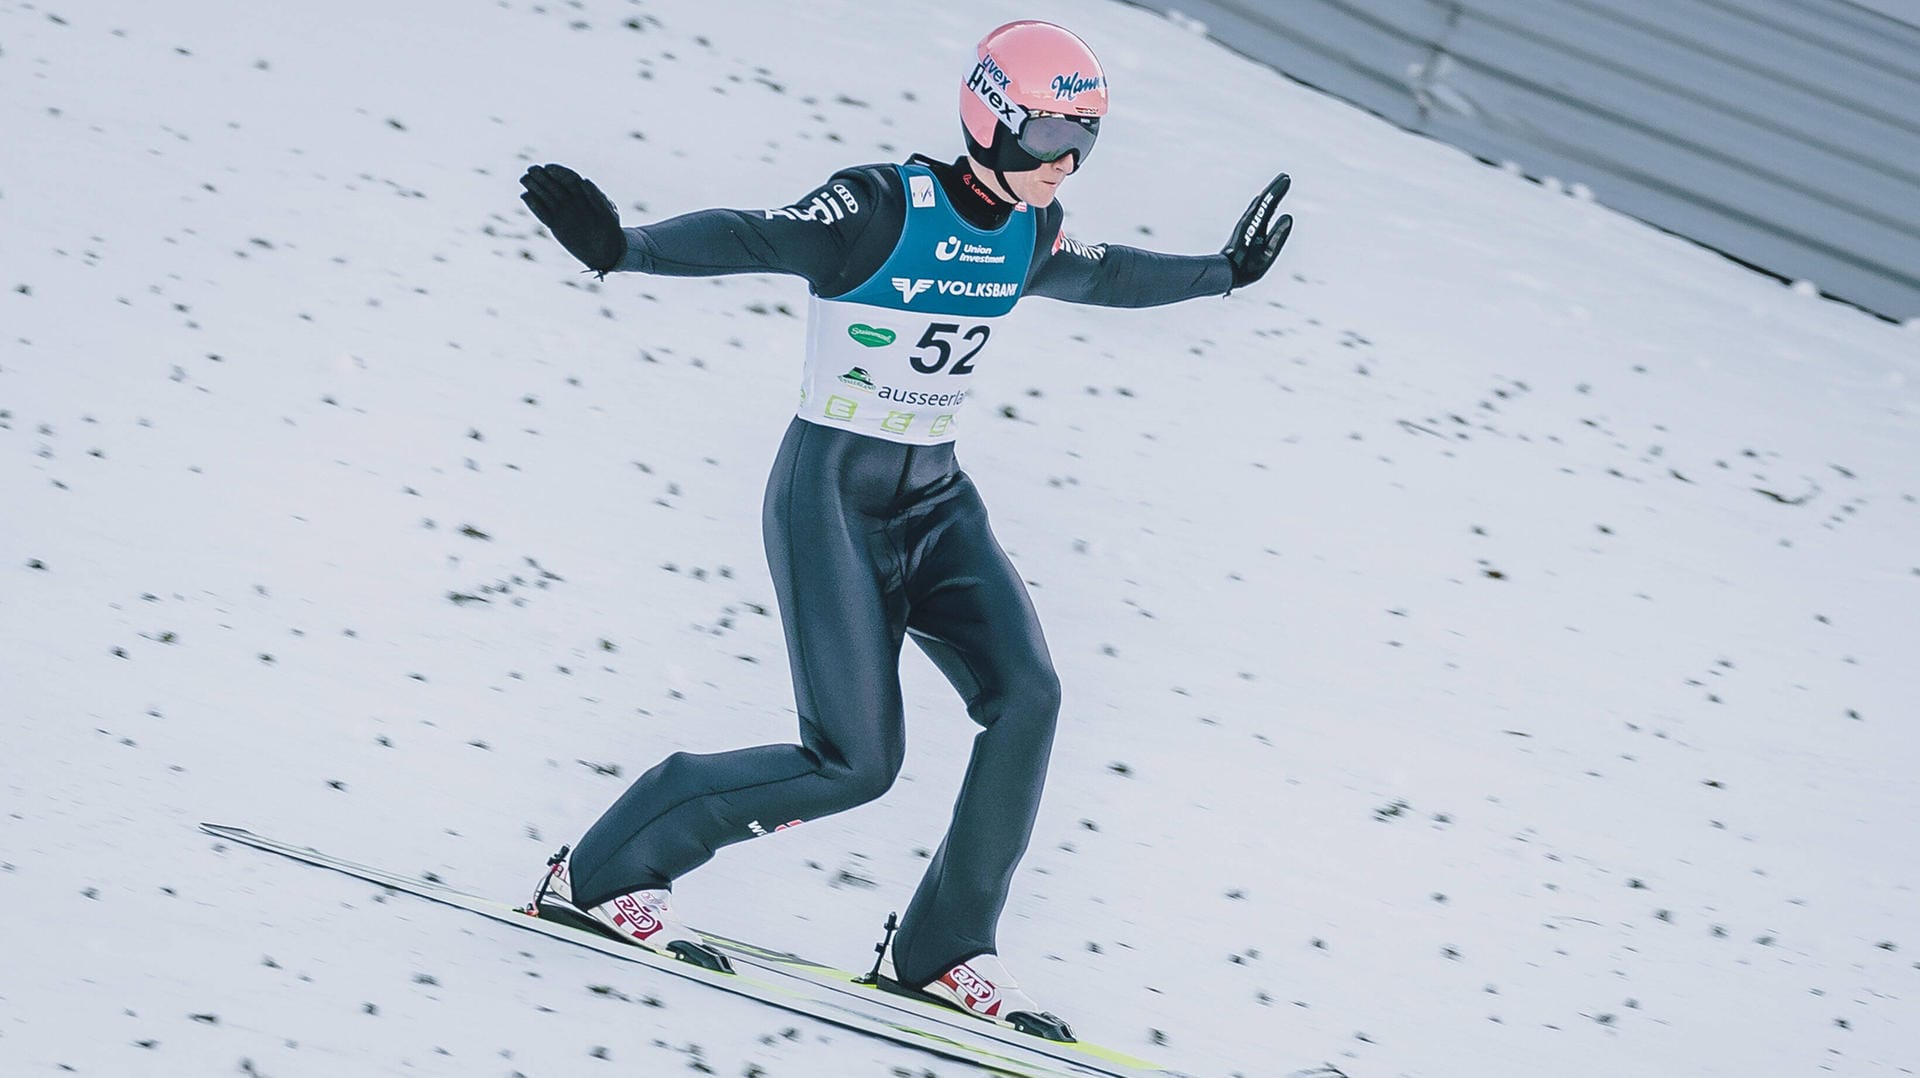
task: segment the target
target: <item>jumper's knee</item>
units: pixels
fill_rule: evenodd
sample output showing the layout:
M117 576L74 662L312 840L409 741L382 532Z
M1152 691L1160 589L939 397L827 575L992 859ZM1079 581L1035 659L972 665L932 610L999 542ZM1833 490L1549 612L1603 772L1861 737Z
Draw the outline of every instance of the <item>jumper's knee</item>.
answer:
M1056 721L1062 704L1062 688L1060 680L1050 663L1030 676L1023 690L1029 702L1027 706L1044 717L1049 727Z
M1035 665L1016 677L1009 678L992 690L978 695L969 704L969 714L982 727L997 728L1012 726L1024 729L1036 736L1050 737L1056 725L1062 702L1062 687L1057 674L1050 664Z
M856 751L823 761L818 774L829 781L841 809L849 809L875 800L887 792L896 780L904 762L904 746L883 746L862 746Z

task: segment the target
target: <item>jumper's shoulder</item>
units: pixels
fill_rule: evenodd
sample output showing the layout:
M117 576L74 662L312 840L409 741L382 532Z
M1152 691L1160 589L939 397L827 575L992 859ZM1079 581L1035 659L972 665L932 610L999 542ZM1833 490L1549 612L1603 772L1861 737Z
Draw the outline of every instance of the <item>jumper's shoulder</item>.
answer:
M902 182L897 165L889 162L882 162L846 166L835 172L829 182L841 184L850 188L856 196L866 195L874 199L882 198L889 192L901 190Z
M760 215L777 226L783 221L825 226L836 233L855 234L865 231L874 217L887 217L886 206L899 201L902 185L891 165L855 165L840 169L823 181L818 182L796 202L787 206L760 211Z
M1035 242L1037 255L1044 257L1057 254L1060 250L1064 236L1065 208L1058 199L1035 211Z
M783 218L832 226L837 231L862 232L876 216L883 218L889 216L888 208L904 201L904 185L892 164L864 164L844 167L816 186L795 205L763 212L768 219Z
M895 163L873 163L848 166L837 171L809 200L808 205L792 210L802 219L830 226L822 231L834 244L829 265L809 278L819 296L834 297L852 290L886 262L905 224L907 202L906 183Z

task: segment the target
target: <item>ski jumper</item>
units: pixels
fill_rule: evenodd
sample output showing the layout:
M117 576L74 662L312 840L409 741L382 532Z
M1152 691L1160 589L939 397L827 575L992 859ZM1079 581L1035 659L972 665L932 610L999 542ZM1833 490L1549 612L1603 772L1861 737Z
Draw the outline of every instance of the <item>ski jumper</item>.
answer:
M675 753L639 777L578 843L570 860L574 900L587 907L637 889L664 887L729 844L864 804L890 788L904 759L904 716L898 669L902 642L910 635L952 683L980 728L949 829L908 907L892 953L905 983L928 982L959 962L996 949L995 928L1034 824L1060 705L1061 689L1024 583L990 530L983 500L953 454L973 369L1007 350L997 339L1000 319L1027 293L1107 306L1147 306L1228 291L1232 271L1223 256L1175 256L1116 246L1083 246L1061 236L1061 207L1008 206L979 185L962 160L951 165L916 156L907 163L845 169L796 205L765 211L709 210L626 231L629 249L618 269L687 276L785 271L810 281L810 310L801 400L774 462L763 506L764 539L790 657L800 728L799 742L709 754Z

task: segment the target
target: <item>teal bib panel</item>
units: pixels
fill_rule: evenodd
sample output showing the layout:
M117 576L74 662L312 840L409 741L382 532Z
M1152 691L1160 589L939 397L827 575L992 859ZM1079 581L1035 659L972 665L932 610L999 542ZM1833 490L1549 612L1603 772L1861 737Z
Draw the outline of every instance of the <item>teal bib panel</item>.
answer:
M865 281L840 297L811 297L802 395L797 415L804 420L906 444L940 444L955 439L958 416L969 394L976 362L989 354L1001 322L1018 300L1032 259L1038 216L1022 203L999 230L988 232L972 226L952 207L934 174L922 165L898 165L908 195L905 227L889 259Z

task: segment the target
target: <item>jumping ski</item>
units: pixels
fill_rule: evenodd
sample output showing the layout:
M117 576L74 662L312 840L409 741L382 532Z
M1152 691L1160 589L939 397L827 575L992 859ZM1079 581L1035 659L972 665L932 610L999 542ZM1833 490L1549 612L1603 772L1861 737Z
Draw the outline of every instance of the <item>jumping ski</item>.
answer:
M983 1023L947 1008L861 984L857 975L830 965L718 935L701 933L707 944L728 957L733 972L722 972L667 957L599 935L532 916L510 903L466 893L449 886L358 863L230 826L202 823L199 830L215 838L269 852L555 939L845 1029L1011 1078L1182 1078L1180 1073L1096 1044L1056 1042Z

